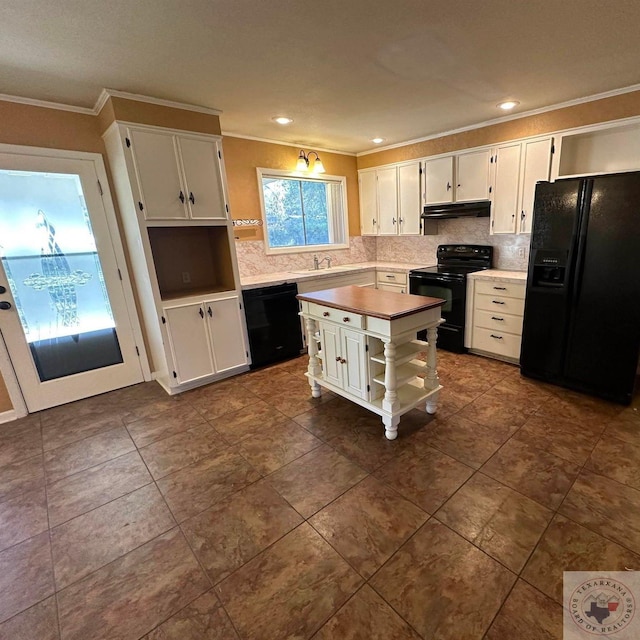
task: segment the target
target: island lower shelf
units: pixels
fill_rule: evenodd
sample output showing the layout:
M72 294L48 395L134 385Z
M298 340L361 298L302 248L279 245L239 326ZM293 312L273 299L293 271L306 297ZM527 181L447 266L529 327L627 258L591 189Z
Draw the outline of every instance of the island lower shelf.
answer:
M381 416L387 439L394 439L397 435L398 425L403 414L424 403L428 413L435 413L439 393L441 389L436 370L437 359L435 346L442 300L383 291L370 290L365 292L355 286L299 295L308 338L309 354L308 377L313 397L319 397L322 387L346 398ZM416 332L427 329L427 342L416 340Z

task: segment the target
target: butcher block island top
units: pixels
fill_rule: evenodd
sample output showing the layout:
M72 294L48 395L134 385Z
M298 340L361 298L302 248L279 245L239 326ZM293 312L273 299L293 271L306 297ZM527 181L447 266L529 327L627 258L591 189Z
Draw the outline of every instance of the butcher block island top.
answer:
M307 374L313 397L321 396L321 388L325 388L362 406L381 416L387 439L396 439L401 415L424 403L427 413L436 413L440 386L437 371L436 338L438 325L442 322L440 309L446 300L372 289L367 287L348 286L297 295L306 327L309 358ZM417 339L417 332L426 330L427 341Z
M298 299L367 316L388 320L399 318L437 307L441 307L444 303L443 299L384 291L367 287L347 286L297 295Z

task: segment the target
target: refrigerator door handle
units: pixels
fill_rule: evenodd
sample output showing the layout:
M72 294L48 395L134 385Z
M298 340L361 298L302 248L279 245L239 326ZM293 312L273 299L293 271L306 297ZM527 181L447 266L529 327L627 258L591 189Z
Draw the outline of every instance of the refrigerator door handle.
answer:
M586 179L584 182L581 198L579 230L578 231L578 242L577 246L573 290L573 296L574 302L579 296L581 290L587 238L589 213L593 187L593 179Z

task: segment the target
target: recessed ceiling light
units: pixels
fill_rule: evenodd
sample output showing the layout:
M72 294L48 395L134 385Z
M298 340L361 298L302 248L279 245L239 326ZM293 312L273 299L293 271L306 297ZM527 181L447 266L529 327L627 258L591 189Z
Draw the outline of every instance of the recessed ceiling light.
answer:
M498 104L497 106L502 109L506 111L506 110L510 110L517 106L520 102L511 100L510 101L506 101Z
M374 138L370 141L376 144L379 144L383 142L384 140L384 138L378 137Z
M272 120L277 123L282 125L286 125L292 123L294 119L284 116L279 116L277 117L273 117Z

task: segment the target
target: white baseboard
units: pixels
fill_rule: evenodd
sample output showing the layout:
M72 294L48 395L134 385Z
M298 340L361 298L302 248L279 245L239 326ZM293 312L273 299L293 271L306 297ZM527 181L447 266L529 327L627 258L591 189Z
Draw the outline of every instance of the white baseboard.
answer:
M0 413L0 424L10 422L18 419L18 415L15 409L10 410L6 411Z

